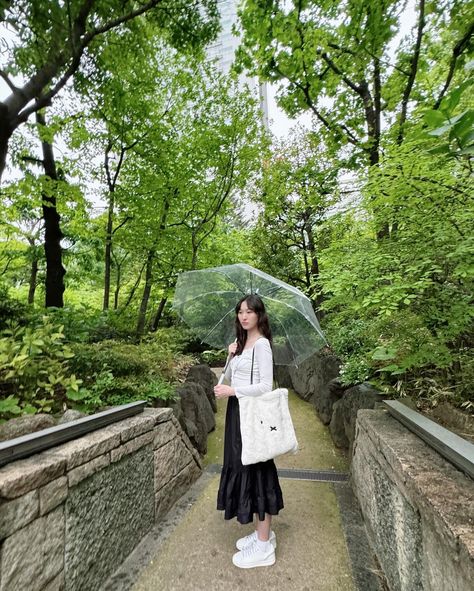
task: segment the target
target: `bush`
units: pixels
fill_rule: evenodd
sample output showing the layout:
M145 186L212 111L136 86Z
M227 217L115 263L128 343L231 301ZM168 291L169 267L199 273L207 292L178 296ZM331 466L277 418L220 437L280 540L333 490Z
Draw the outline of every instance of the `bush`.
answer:
M90 344L80 343L72 345L74 356L71 360L71 366L77 375L81 377L83 385L79 393L82 397L78 404L79 409L122 404L136 400L146 400L153 405L161 401L174 401L175 393L174 383L184 380L190 366L196 362L194 358L177 353L172 349L180 347L165 330L159 339L155 334L154 338L140 344L134 344L111 340Z
M114 406L137 400L146 400L152 405L174 400L175 394L174 383L184 380L189 367L196 362L193 357L180 354L178 350L186 345L188 333L179 329L162 329L139 345L114 340L92 343L80 342L86 337L90 322L90 315L77 319L69 308L52 312L34 319L28 327L12 323L0 336L0 421L24 414L40 412L58 413L69 406L86 412L94 412L106 406ZM76 342L67 344L65 327L57 322L59 318L66 321L69 333L75 332Z
M228 352L226 349L217 350L213 349L214 350L207 350L202 352L199 357L201 362L209 365L215 367L223 367L226 363Z
M66 306L63 308L52 308L47 311L55 320L64 326L64 331L68 340L72 342L98 342L108 339L130 339L132 334L129 323L126 328L116 321L119 315L116 311L111 310L107 311L98 310L85 304L77 306Z
M86 412L105 406L116 406L139 400L146 400L152 407L159 402L170 402L176 399L175 387L159 376L131 376L115 378L110 370L105 369L99 373L94 375L88 386L80 389L79 398L75 407Z
M465 409L472 410L471 398L474 387L474 360L469 347L460 348L455 344L451 347L447 346L444 335L435 336L429 331L420 318L409 310L401 310L395 315L360 319L348 323L338 315L328 314L325 319L325 332L335 351L343 360L340 375L341 381L345 384L354 384L366 381L381 391L396 397L410 396L424 404L436 405L442 400L446 400Z
M26 327L13 323L2 332L0 339L0 392L5 398L0 401L0 419L4 420L20 414L33 414L37 412L58 412L69 396L77 396L80 382L69 370L68 362L74 354L66 344L62 326L58 326L47 316L43 316L39 325Z
M10 297L8 288L0 285L0 331L6 329L9 323L13 321L19 324L24 324L30 312L30 308L26 305L13 298Z
M87 380L91 375L99 372L106 368L111 371L115 378L129 375L144 376L149 374L158 375L171 382L178 381L183 378L183 373L195 360L191 357L178 354L166 341L151 341L138 344L125 343L120 341L109 340L98 343L87 344L83 343L73 345L74 357L71 361L73 370Z

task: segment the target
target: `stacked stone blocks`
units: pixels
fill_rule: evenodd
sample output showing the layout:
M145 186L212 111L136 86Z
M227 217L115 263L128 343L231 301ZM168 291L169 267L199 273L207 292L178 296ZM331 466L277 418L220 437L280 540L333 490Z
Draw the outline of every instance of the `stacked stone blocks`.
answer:
M120 565L154 524L163 517L174 503L202 473L201 459L169 408L161 409L147 409L142 413L31 457L8 464L0 469L0 591L21 591L96 590Z
M385 411L379 410L360 410L357 415L356 436L351 467L352 484L359 501L371 544L377 556L391 591L471 591L474 578L474 486L472 480L457 469Z

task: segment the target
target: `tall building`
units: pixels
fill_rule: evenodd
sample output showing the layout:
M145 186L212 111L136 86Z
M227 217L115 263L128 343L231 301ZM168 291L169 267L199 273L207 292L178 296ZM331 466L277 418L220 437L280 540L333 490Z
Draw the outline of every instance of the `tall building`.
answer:
M224 74L228 73L234 60L236 51L239 45L240 39L232 33L232 26L238 22L237 11L239 0L218 0L218 7L220 15L221 30L216 40L207 49L207 54L210 61L214 61L217 68ZM263 123L266 129L269 129L268 118L268 108L267 87L265 83L260 83L257 78L241 74L239 77L239 85L242 89L246 86L259 98Z

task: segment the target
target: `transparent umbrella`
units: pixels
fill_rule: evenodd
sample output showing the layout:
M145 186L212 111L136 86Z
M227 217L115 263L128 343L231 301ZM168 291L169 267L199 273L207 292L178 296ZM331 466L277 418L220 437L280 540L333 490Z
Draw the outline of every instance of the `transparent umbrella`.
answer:
M258 294L264 302L269 318L273 336L274 362L280 365L298 365L305 359L327 344L326 340L315 315L310 300L298 289L268 274L243 263L186 272L178 277L173 303L173 307L185 323L192 328L201 341L218 348L225 348L235 339L235 306L242 297L249 294Z

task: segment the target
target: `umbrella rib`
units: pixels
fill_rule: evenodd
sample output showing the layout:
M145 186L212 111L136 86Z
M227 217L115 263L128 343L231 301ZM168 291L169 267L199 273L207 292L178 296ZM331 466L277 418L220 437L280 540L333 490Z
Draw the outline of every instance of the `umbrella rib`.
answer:
M269 300L278 304L282 304L293 310L305 318L307 322L311 324L317 331L319 335L324 337L320 328L316 327L302 312L290 304L287 303L281 300L275 299L268 296L262 296L265 298Z
M296 357L295 352L292 345L288 334L284 325L281 321L280 319L276 318L276 319L282 327L285 334L286 335L288 344L290 345L291 351L293 355L293 362Z
M231 309L221 318L219 320L211 329L201 340L205 342L207 342L207 340L206 340L209 336L219 324L221 324L230 313L234 312L234 309Z
M208 297L212 295L230 294L234 294L238 292L235 291L213 291L205 292L179 303L182 305L187 304L197 299L205 297Z
M218 273L221 274L225 276L230 282L234 284L237 289L241 294L245 295L245 292L241 289L236 281L229 275L225 272L221 271ZM230 291L229 293L231 293Z

